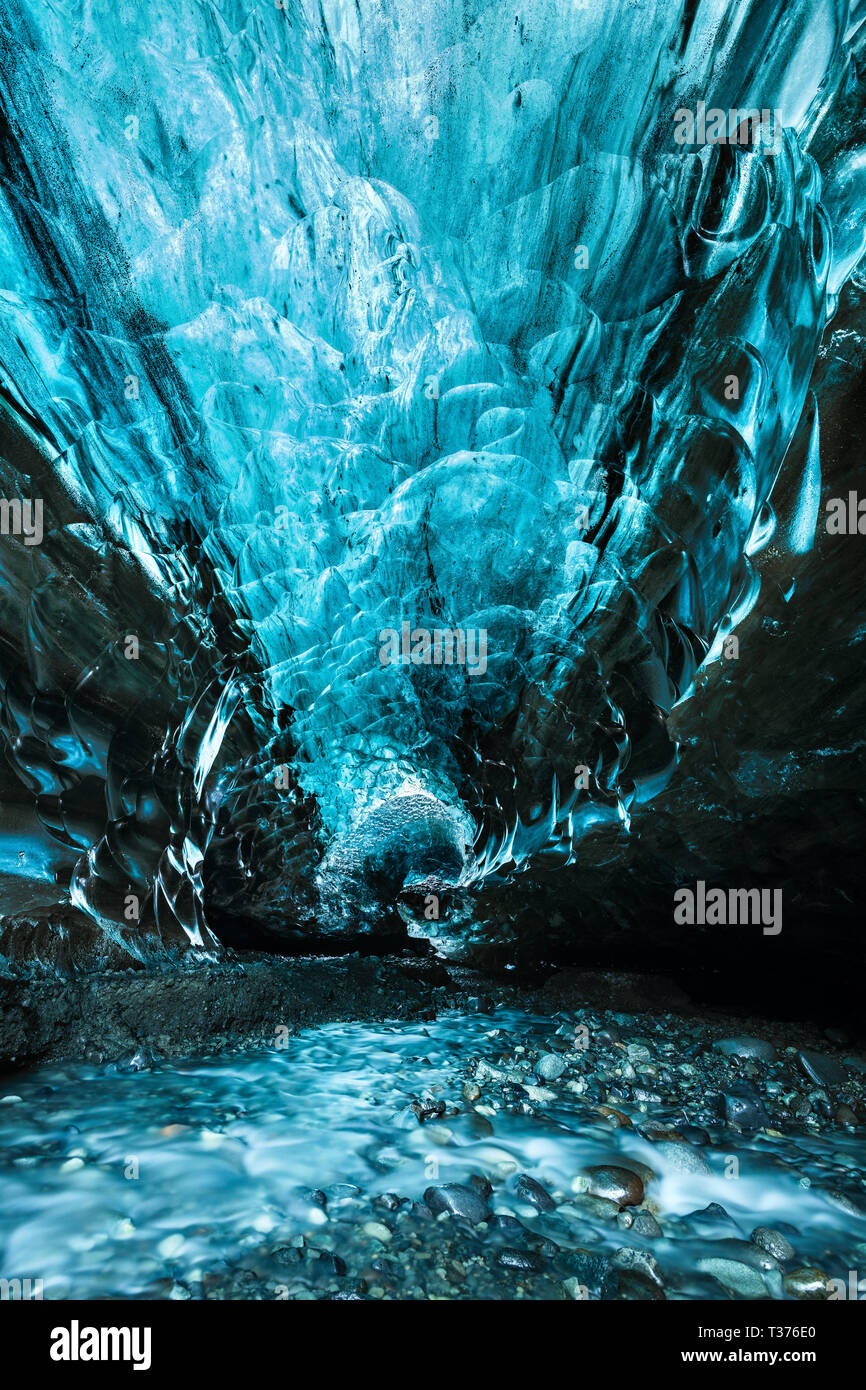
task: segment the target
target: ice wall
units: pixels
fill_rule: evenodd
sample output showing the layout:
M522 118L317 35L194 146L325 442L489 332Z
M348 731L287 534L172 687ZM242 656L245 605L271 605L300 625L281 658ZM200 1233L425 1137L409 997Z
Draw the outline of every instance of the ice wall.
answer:
M863 251L860 55L863 5L827 0L681 4L534 0L527 7L436 3L15 3L1 16L3 141L0 195L0 357L4 522L0 619L2 866L7 915L75 905L135 952L184 942L207 950L240 919L281 937L370 929L406 885L477 884L579 857L586 832L604 822L634 823L637 810L675 773L676 749L665 720L759 596L753 556L774 537L802 552L812 541L820 487L819 416L808 386L825 323ZM797 505L779 528L771 496L780 469L797 471ZM835 155L819 169L808 148L830 121L840 130ZM725 113L724 139L707 139L711 111Z

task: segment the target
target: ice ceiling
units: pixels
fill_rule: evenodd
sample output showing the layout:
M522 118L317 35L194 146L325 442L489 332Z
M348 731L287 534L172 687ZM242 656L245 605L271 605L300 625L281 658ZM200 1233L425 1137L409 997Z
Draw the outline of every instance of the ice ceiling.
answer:
M6 519L0 539L0 827L5 915L77 908L135 954L185 941L210 950L237 919L278 940L366 929L409 888L443 895L579 862L585 837L606 823L640 834L640 811L676 773L677 746L665 720L759 598L753 557L772 540L797 555L811 546L821 499L819 413L809 385L823 332L864 249L859 53L866 5L838 0L456 3L440 0L12 4L0 16L2 127L0 206L0 439ZM700 109L771 111L774 141L677 144L675 113ZM485 634L486 663L382 660L382 632ZM16 533L14 499L41 506L42 537ZM778 478L794 502L783 515L773 500Z

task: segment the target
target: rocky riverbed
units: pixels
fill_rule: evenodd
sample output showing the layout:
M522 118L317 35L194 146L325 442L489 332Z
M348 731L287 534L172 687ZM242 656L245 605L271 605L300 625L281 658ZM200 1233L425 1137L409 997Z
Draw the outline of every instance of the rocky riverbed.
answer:
M841 1032L822 1037L787 1024L757 1025L758 1037L725 1018L576 1007L545 1015L480 1001L478 1008L389 1024L331 1023L299 1030L277 1029L269 1046L168 1061L143 1048L116 1061L46 1067L7 1077L0 1091L3 1203L0 1233L3 1278L42 1278L45 1298L400 1299L811 1299L855 1296L862 1269L866 1294L866 1057Z

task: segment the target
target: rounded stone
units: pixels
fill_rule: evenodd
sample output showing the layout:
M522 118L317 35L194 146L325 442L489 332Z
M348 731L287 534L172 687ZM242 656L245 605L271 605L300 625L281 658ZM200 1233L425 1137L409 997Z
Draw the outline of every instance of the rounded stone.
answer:
M446 1212L463 1218L476 1225L487 1220L490 1215L487 1201L473 1186L454 1183L449 1183L438 1187L429 1187L424 1194L424 1201L430 1210L437 1215Z
M589 1181L589 1193L594 1196L617 1202L620 1207L637 1206L644 1200L644 1185L640 1178L628 1169L612 1165L601 1165L592 1167L586 1170Z
M560 1056L554 1053L545 1053L537 1061L534 1068L536 1076L545 1081L557 1080L566 1070L566 1063Z
M787 1239L779 1232L773 1228L757 1227L752 1231L750 1239L755 1244L780 1261L785 1262L793 1258L795 1252L793 1247Z
M789 1297L802 1300L826 1300L832 1291L832 1285L828 1276L818 1267L804 1267L790 1272L783 1277L783 1289Z

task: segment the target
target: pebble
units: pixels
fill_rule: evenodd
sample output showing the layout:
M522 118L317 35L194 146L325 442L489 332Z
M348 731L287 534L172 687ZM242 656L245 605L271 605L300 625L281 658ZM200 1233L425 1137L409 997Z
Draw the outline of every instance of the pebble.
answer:
M663 1281L658 1261L647 1252L633 1247L624 1247L615 1252L612 1262L616 1268L641 1273L658 1285L662 1287Z
M597 1111L610 1121L617 1128L632 1128L632 1121L624 1112L605 1104L596 1107Z
M844 1085L847 1079L844 1067L836 1059L814 1051L804 1049L799 1052L799 1061L809 1077L819 1085L833 1087Z
M615 1220L620 1210L619 1202L605 1198L593 1196L586 1193L575 1196L567 1205L559 1207L559 1214L564 1215L572 1219L583 1219L589 1216L605 1220Z
M793 1247L787 1239L776 1229L765 1227L756 1227L752 1232L750 1238L752 1242L772 1255L777 1261L785 1262L793 1258L795 1252Z
M549 1212L555 1209L556 1203L543 1186L530 1176L524 1173L518 1176L515 1186L517 1196L528 1202L540 1212Z
M586 1291L584 1294L571 1295L594 1301L613 1297L617 1290L617 1274L608 1255L579 1248L568 1252L561 1259L571 1274Z
M557 1099L556 1093L548 1088L525 1085L523 1088L527 1095L528 1099L534 1103L540 1104Z
M563 1286L571 1298L578 1301L586 1301L589 1297L589 1293L586 1285L582 1284L579 1278L573 1276L563 1280Z
M373 1205L392 1212L398 1210L402 1204L402 1199L396 1194L392 1192L377 1195L373 1200Z
M832 1286L829 1278L821 1269L814 1267L804 1267L790 1272L783 1277L783 1290L789 1297L804 1300L818 1300L827 1299L832 1291Z
M759 1093L753 1084L747 1081L743 1081L732 1086L724 1093L724 1108L726 1120L742 1130L754 1130L766 1127L770 1122Z
M525 1229L522 1223L514 1216L507 1214L495 1214L490 1219L490 1226L491 1230L497 1230L510 1233L523 1232Z
M722 1230L736 1230L736 1224L731 1216L721 1204L713 1202L706 1207L689 1213L681 1219L702 1234L709 1235L715 1234Z
M483 1200L488 1201L492 1197L493 1191L493 1187L490 1181L482 1175L472 1174L468 1180L469 1185L480 1195Z
M765 1248L751 1242L736 1238L724 1238L713 1242L713 1249L719 1257L735 1260L760 1272L776 1271L780 1267L777 1258Z
M593 1196L617 1202L620 1207L641 1205L644 1195L644 1185L640 1178L628 1169L611 1165L598 1165L586 1170L589 1181L589 1193Z
M438 1118L445 1114L446 1105L443 1100L431 1097L413 1099L412 1108L421 1125L431 1118Z
M760 1273L743 1263L729 1259L714 1257L700 1257L697 1262L700 1269L715 1278L727 1288L747 1298L765 1298L767 1290Z
M699 1126L688 1124L684 1124L680 1126L680 1132L685 1139L693 1145L700 1147L704 1147L710 1144L710 1136L706 1129Z
M544 1260L536 1252L523 1251L511 1248L502 1248L497 1255L497 1263L505 1268L531 1272L542 1272L544 1268Z
M392 1233L388 1227L381 1223L372 1221L364 1224L363 1229L368 1236L383 1243L389 1242L392 1238Z
M424 1194L424 1201L432 1212L437 1215L447 1212L476 1224L486 1221L490 1215L489 1207L485 1198L472 1186L454 1183L450 1183L437 1187L429 1187Z
M724 1055L756 1060L773 1061L777 1056L777 1050L772 1044L764 1040L749 1036L740 1036L718 1040L713 1044L713 1048Z
M476 1143L479 1139L491 1137L494 1133L494 1126L488 1117L473 1111L457 1117L451 1129L452 1141L459 1146Z
M558 1079L566 1070L566 1064L562 1057L554 1053L546 1053L539 1058L534 1066L535 1073L541 1080L550 1081Z
M662 1229L652 1213L646 1210L639 1210L635 1216L633 1224L634 1232L646 1238L653 1239L663 1236Z
M712 1170L700 1150L687 1143L663 1141L655 1144L655 1152L659 1153L669 1166L679 1172L709 1175Z
M838 1189L828 1189L826 1196L850 1215L861 1218L866 1216L866 1208L861 1201L859 1202L848 1193Z

